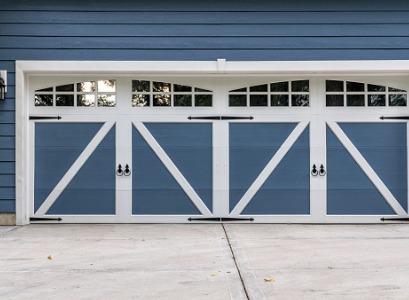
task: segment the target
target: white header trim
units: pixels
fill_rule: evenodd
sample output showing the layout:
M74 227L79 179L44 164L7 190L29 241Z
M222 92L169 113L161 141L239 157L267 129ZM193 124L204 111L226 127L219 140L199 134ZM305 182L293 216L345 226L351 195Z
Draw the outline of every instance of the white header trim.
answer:
M27 74L56 73L55 72L67 74L102 73L100 72L130 74L137 73L199 74L197 75L210 74L226 74L230 75L244 73L249 74L292 74L307 73L310 75L335 74L358 74L363 73L372 74L373 72L385 74L404 74L409 75L409 60L350 61L227 61L223 58L216 61L16 61L16 68Z

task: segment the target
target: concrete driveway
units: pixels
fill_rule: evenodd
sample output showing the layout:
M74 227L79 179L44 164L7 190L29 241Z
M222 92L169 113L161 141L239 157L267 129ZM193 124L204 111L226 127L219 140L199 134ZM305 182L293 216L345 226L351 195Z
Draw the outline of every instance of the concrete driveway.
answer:
M409 225L257 225L233 224L179 225L157 224L153 225L33 225L22 227L0 227L0 299L257 299L409 299Z

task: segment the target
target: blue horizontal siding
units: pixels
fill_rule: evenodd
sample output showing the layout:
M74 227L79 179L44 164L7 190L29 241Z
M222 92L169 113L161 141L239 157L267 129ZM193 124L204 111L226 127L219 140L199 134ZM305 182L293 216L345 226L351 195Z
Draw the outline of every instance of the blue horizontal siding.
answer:
M14 188L6 187L2 187L1 189L0 196L0 200L14 200L15 198L15 190Z
M375 11L353 12L349 11L333 12L299 12L289 11L279 12L275 11L249 12L243 12L227 13L218 11L206 12L174 12L170 13L158 12L127 11L119 12L96 12L80 11L73 13L70 11L14 11L11 15L9 11L0 12L0 23L5 24L14 24L18 23L31 24L47 24L51 22L54 24L352 24L407 23L408 17L408 11Z
M170 1L158 0L118 0L113 2L105 0L58 1L40 0L0 0L0 69L8 71L8 91L5 102L0 102L0 187L14 189L15 157L15 60L215 60L222 57L231 60L276 60L404 60L409 59L409 1L361 0L332 1L314 0L263 0L259 1L213 0L200 2L187 0ZM14 199L0 200L0 211L14 211Z
M245 39L237 37L141 37L137 39L129 37L113 37L108 39L104 37L45 37L41 38L35 37L0 37L0 44L3 49L115 49L210 49L267 49L366 49L405 49L409 48L409 37L387 37L376 39L372 37L249 37Z
M0 161L7 162L14 162L15 160L15 152L14 147L10 149L0 149ZM1 136L0 138L1 140Z
M76 1L57 1L41 0L21 1L15 0L13 1L3 0L0 2L3 10L62 10L85 11L163 11L167 12L176 11L226 11L230 12L235 11L327 11L340 10L347 11L362 10L366 11L387 10L409 10L409 3L404 0L385 1L383 0L365 0L357 1L353 0L335 1L312 0L308 1L302 0L289 0L285 1L269 0L250 1L236 0L218 0L198 1L182 0L174 1L152 0L148 1L144 0L117 0L104 5L103 1L88 0Z
M7 187L15 187L15 176L13 175L0 175L0 188Z
M15 200L0 200L0 212L12 213L15 212Z

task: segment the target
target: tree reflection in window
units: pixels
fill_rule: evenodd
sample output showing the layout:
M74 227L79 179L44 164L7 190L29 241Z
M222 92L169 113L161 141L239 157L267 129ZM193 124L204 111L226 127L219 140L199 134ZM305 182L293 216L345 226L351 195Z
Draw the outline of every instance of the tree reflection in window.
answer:
M132 107L189 107L212 106L213 98L213 92L206 89L180 84L174 84L169 82L157 81L151 81L139 79L137 80L132 80Z

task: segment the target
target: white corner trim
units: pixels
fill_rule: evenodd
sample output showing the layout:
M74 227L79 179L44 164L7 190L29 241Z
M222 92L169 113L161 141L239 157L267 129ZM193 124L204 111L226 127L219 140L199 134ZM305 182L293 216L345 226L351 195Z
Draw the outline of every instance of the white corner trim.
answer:
M28 74L55 73L71 74L70 73L80 74L91 73L121 73L128 74L153 73L157 74L161 73L178 74L232 74L248 73L255 74L294 74L299 73L322 74L331 74L336 73L340 74L363 73L372 74L375 72L379 74L404 74L409 75L409 60L384 60L374 61L368 60L364 61L360 60L354 61L227 61L223 58L216 61L16 61L16 67Z

